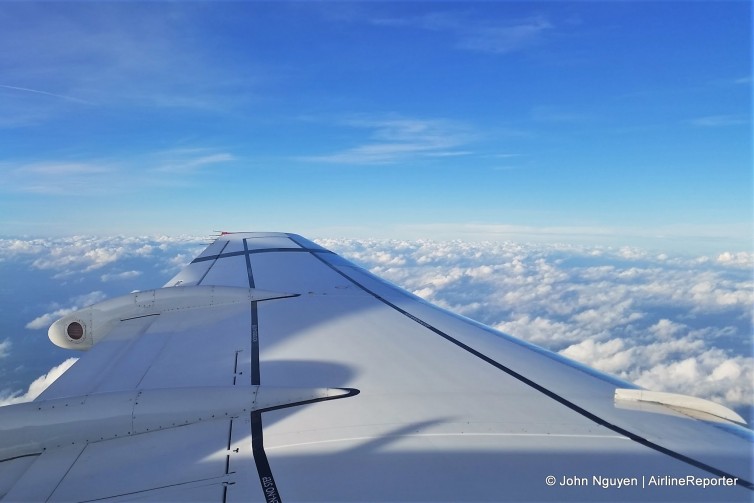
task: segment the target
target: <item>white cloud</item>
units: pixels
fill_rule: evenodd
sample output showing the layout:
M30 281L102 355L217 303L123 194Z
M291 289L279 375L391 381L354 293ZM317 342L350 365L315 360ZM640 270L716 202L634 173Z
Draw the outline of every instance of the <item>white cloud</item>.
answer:
M709 116L699 117L691 120L691 124L698 127L715 128L743 125L750 123L746 115L711 115Z
M566 342L579 340L584 336L575 326L561 321L555 321L546 317L538 316L533 318L527 314L517 314L512 320L499 323L493 326L498 330L514 335L525 340L541 345L556 342Z
M463 30L459 44L459 48L496 54L504 54L518 51L538 44L543 41L545 33L554 27L548 21L540 18L520 21L514 24L493 26L478 26L470 30Z
M101 301L106 299L107 297L102 291L94 291L84 295L77 296L69 300L71 304L69 307L59 308L39 316L25 325L25 328L34 330L39 329L46 329L56 320L74 311Z
M357 129L370 131L369 138L363 144L332 153L299 157L303 161L341 164L368 165L390 164L411 159L421 159L465 155L470 152L458 149L472 141L473 137L467 126L443 119L422 119L387 117L386 118L365 118L351 119L344 122L345 126Z
M81 161L69 161L64 159L54 159L33 163L15 162L11 159L0 163L0 169L5 173L3 190L39 194L69 198L81 195L123 193L142 191L146 188L173 186L185 186L194 183L197 177L210 168L216 169L221 166L237 159L234 155L214 149L197 147L150 152L114 159L88 159Z
M685 325L663 318L649 328L650 333L651 332L660 339L666 339L674 337L686 327Z
M678 361L667 361L630 374L634 382L649 389L661 389L673 392L701 396L731 406L752 406L754 399L752 388L754 381L754 359L741 356L734 357L718 349L713 348Z
M436 12L415 17L391 18L383 17L372 20L372 24L394 28L416 28L431 31L450 34L453 38L458 49L495 54L506 54L524 50L544 42L547 32L553 29L553 25L547 20L541 17L536 17L504 21L489 19L483 19L453 12Z
M149 256L155 248L154 246L149 244L146 244L133 251L133 254L137 256Z
M185 37L186 31L202 13L201 9L183 8L178 16L173 6L161 5L133 6L127 9L112 5L72 6L64 11L56 11L31 3L4 6L0 27L7 40L14 40L14 50L0 54L0 63L15 70L7 75L3 85L17 89L7 101L8 116L15 119L10 124L40 122L94 103L101 107L116 106L136 106L196 108L206 111L221 112L235 109L250 98L250 91L260 79L259 73L244 65L226 65L211 57L199 39ZM52 100L29 99L40 93L57 98ZM34 18L34 26L23 21ZM184 71L192 67L191 76Z
M94 291L89 293L80 295L73 298L73 302L77 309L80 307L84 307L92 304L100 302L106 299L107 295L100 291Z
M49 269L58 270L65 274L76 272L82 272L94 270L116 261L126 253L125 247L113 240L104 240L92 237L82 236L71 237L45 243L45 253L35 259L32 265L38 269Z
M78 358L69 358L32 382L25 393L17 392L8 394L0 395L0 406L8 405L32 401L37 397L76 362Z
M110 237L75 236L45 239L0 239L0 259L9 259L25 257L31 260L32 268L55 271L58 278L63 278L97 270L113 265L125 259L155 257L155 261L163 262L168 261L164 253L175 253L177 249L188 249L192 258L198 254L198 243L207 240L203 237L185 236L170 237L166 236L148 237L138 236L126 237L122 236ZM120 273L106 272L104 281L115 279L118 274L123 274L121 278L134 277L138 271L132 270Z
M176 270L186 266L188 264L195 258L195 255L188 254L180 253L167 260L171 270Z
M44 329L48 328L56 320L76 310L75 308L62 308L51 312L49 312L39 316L26 324L25 328L33 330Z
M154 166L150 170L152 176L163 174L167 175L172 178L176 175L180 175L184 176L198 174L203 170L214 166L234 161L238 158L229 152L219 152L213 149L196 147L194 148L177 148L154 153L150 155L145 159L145 163L150 166Z
M110 273L104 274L100 276L101 281L106 282L117 280L121 280L128 279L140 276L143 273L140 271L133 270L117 273Z
M89 194L94 190L105 189L109 184L117 183L118 169L114 164L97 160L90 160L82 162L73 162L62 160L51 160L42 162L26 164L7 161L0 164L0 168L5 168L6 173L4 189L30 193L63 196L72 196L84 194Z
M195 173L201 169L209 166L236 160L236 157L228 153L218 153L196 156L187 157L183 155L178 156L175 152L171 158L156 168L156 171L183 175Z
M10 339L6 339L1 342L0 343L0 359L7 357L9 354L10 348L12 347L12 343Z
M634 352L631 348L627 348L623 340L619 339L614 339L604 342L598 342L593 339L587 339L579 343L573 345L560 352L563 355L578 361L587 362L599 370L610 373L617 374L634 360Z
M46 246L46 242L41 239L18 239L13 238L9 239L0 239L0 257L7 258L30 255L39 253Z
M78 98L52 93L42 90L26 88L1 84L0 83L0 87L7 89L23 92L45 95L79 103L92 104L92 103Z
M37 175L42 175L48 177L72 175L91 175L101 173L105 173L111 171L109 168L95 164L76 163L68 162L62 162L60 163L43 163L26 165L19 168L15 171Z
M735 253L725 252L718 255L715 259L719 264L750 268L754 267L754 253L750 252L739 252Z

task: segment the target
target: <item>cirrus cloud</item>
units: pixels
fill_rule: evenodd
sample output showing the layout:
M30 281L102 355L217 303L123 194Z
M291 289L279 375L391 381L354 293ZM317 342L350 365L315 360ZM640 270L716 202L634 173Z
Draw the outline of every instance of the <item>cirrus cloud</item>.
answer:
M340 151L318 155L303 156L296 159L307 162L360 165L373 165L392 164L409 160L462 156L471 153L465 149L474 136L467 126L444 119L420 119L400 117L383 117L377 118L359 117L342 121L344 125L353 129L370 131L368 138L361 144Z

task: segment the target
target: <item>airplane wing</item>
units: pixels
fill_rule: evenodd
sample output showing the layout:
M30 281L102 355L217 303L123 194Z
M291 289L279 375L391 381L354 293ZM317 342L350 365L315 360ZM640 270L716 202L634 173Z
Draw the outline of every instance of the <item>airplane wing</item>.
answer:
M87 353L33 402L0 408L0 493L5 501L264 501L752 501L752 433L735 412L705 400L645 390L432 305L298 235L279 233L224 233L164 287L111 299L67 315L49 329L54 343Z

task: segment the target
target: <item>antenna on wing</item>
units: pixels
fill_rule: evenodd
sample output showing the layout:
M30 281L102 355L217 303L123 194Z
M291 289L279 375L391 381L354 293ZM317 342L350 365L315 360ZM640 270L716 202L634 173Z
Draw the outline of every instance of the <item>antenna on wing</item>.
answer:
M209 235L207 238L209 242L202 244L209 245L215 242L218 238L227 233L224 231L213 230L212 233L214 234Z
M219 238L223 236L236 233L231 231L213 230L213 234L209 236L208 237L209 242L208 243L204 243L202 244L209 245L213 243Z

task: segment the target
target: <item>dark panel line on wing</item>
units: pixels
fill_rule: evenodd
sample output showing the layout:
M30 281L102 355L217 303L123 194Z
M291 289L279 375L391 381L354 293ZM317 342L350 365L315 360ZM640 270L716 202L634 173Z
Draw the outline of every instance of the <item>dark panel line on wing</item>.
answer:
M144 315L127 318L120 319L120 321L126 321L143 318L154 316L158 316L161 314L159 313L152 313L150 314Z
M225 474L230 476L230 462L233 432L234 421L232 418L229 422L227 445L226 449L227 451L225 465ZM233 376L233 386L235 386L237 382L238 370L238 357L241 350L236 350L234 355ZM223 489L223 494L222 499L223 503L227 503L228 491L228 484L224 484ZM238 452L238 447L234 452Z
M11 461L17 459L25 458L26 457L39 456L43 453L41 450L40 452L31 454L25 454L8 458L0 459L0 463L6 462L7 461Z
M250 333L251 341L251 385L257 385L261 384L260 366L259 359L259 341L258 318L258 303L254 301L255 302L251 302L251 335Z
M253 254L264 253L293 252L302 252L306 253L319 252L334 253L332 252L318 249L300 248L269 248L248 250L245 246L245 251L238 251L225 253L221 253L216 255L201 257L195 259L190 263L195 263L226 258ZM243 241L246 245L246 240Z
M217 262L217 258L215 258L213 262L204 273L201 278L197 283L197 285L201 284L201 283L205 278L206 276L215 264ZM220 254L214 257L217 257L222 254L222 253L229 243L231 241L226 241L221 250L220 249Z
M62 483L67 477L70 472L76 464L83 453L87 446L85 444L79 451L75 458L71 463L50 493L46 501L52 498Z
M88 503L109 500L116 498L121 498L140 494L144 494L155 491L194 484L199 487L209 485L213 485L218 483L214 481L221 481L227 477L223 476L219 477L216 476L199 479L159 486L151 487L146 489L106 496L99 498L84 500L76 500L80 503ZM234 482L222 482L225 486L234 484ZM199 484L206 482L207 484Z
M282 499L277 488L264 448L262 419L260 411L253 411L251 415L252 447L253 455L261 486L267 503L282 503Z
M359 394L361 390L354 388L332 388L335 389L339 389L347 392L346 394L329 397L324 397L313 399L296 402L259 409L258 412L265 412L277 410L309 404L333 400L352 397Z
M230 466L230 451L232 443L233 420L231 419L229 422L227 446L226 450L229 452L226 455L225 470L225 474L228 475ZM227 486L224 492L224 501L227 494Z
M235 353L234 360L233 381L233 383L234 387L237 383L238 376L243 374L242 373L242 372L239 374L238 369L238 361L239 353L243 351L241 350L236 350Z
M245 255L245 259L246 263L249 288L254 288L255 284L251 267L248 244L246 239L243 239L243 244L244 250L241 254ZM221 256L219 254L215 260Z
M650 441L619 426L611 423L592 413L563 397L478 351L403 309L369 289L321 257L318 253L312 252L314 257L362 290L393 309L450 342L552 399L598 424L624 436L644 446L700 469L722 477L738 478L738 485L754 491L754 484L750 481L737 477L726 472ZM297 241L289 235L290 240Z
M326 397L308 400L260 409L251 413L252 447L253 455L266 501L268 503L283 503L272 473L270 465L264 449L263 434L262 413L281 409L313 403L345 398L357 395L361 391L351 388L338 388L349 392L342 395L330 397Z
M251 422L252 452L262 490L267 503L282 503L264 448L262 416L260 411L253 411L250 416ZM251 385L261 385L261 380L259 353L258 308L257 302L251 302ZM249 288L254 288L255 286L247 240L243 238L243 243L248 279Z
M209 256L195 258L191 263L197 263L206 261L211 260L217 260L221 258L225 258L239 256L241 256L249 252L239 251L234 252L229 252L224 254L220 254Z

